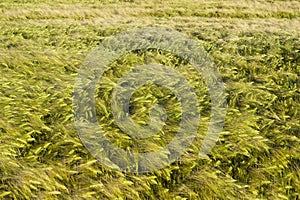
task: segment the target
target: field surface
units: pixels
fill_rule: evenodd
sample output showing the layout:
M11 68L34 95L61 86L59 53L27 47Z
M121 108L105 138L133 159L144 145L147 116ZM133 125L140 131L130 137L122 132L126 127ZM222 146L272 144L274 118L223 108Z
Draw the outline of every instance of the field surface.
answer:
M182 200L190 199L300 199L300 1L261 0L257 1L180 0L176 1L148 0L109 1L83 0L0 0L0 199L148 199ZM223 130L216 145L204 160L197 157L210 117L210 101L202 79L188 63L172 54L162 51L132 52L113 63L110 69L105 72L97 87L96 100L97 117L110 140L120 147L136 151L139 146L145 151L156 150L172 139L172 131L177 130L180 117L178 101L172 97L172 92L152 84L145 85L136 92L131 99L134 106L132 117L140 125L148 124L149 106L156 102L163 102L169 112L169 125L152 140L133 141L115 125L109 105L111 91L116 81L128 70L138 64L153 62L164 64L176 69L187 78L199 96L201 119L198 137L180 159L165 168L144 174L124 173L103 165L92 156L82 143L75 128L72 105L74 82L81 66L87 55L105 39L123 31L143 27L166 27L186 34L202 45L216 65L222 77L226 89L227 113Z

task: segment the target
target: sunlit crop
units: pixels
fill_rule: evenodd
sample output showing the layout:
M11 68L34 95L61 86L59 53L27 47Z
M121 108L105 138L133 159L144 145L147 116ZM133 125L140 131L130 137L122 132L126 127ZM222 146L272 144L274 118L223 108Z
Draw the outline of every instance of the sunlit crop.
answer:
M300 191L300 1L267 1L194 1L190 0L166 1L153 0L147 1L133 0L129 1L59 0L2 0L0 6L0 199L171 199L299 199ZM95 100L98 120L109 139L121 148L131 148L136 151L150 151L158 149L171 139L180 119L180 105L170 90L150 83L137 90L131 98L133 119L139 124L144 125L149 119L149 106L159 101L168 111L168 125L158 134L150 140L134 140L120 130L114 122L109 105L111 92L114 85L121 76L134 66L153 62L167 65L177 70L186 77L197 93L201 116L199 124L199 136L180 159L166 168L145 174L123 173L102 165L89 153L78 136L75 128L72 105L73 85L80 67L86 56L104 39L122 31L138 27L150 27L161 26L171 28L188 35L201 44L216 64L225 84L227 103L227 114L225 124L219 141L205 159L197 157L210 117L210 101L205 84L193 67L183 59L164 51L153 50L128 53L112 63L97 85Z

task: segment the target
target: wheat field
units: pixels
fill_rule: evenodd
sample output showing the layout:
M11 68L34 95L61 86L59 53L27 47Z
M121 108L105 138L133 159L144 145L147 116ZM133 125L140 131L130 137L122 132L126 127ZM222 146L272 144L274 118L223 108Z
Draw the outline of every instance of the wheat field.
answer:
M118 0L0 0L0 182L0 199L142 199L186 200L202 199L299 199L300 193L300 1L269 0L265 1L259 0L226 1L210 0L199 1L193 0L164 1ZM112 88L116 81L128 70L138 64L153 62L169 65L189 79L199 97L201 118L198 137L180 159L165 168L142 174L121 172L110 168L98 162L85 147L74 126L74 113L72 108L74 83L80 68L87 55L105 39L123 31L143 27L165 27L184 33L202 45L205 50L216 65L222 77L226 91L227 113L224 126L219 140L205 159L197 157L203 136L210 118L210 100L207 96L206 86L190 64L172 54L162 51L133 52L123 56L111 65L97 85L96 103L97 117L111 141L123 148L144 148L144 150L154 150L166 144L172 137L171 131L177 130L180 106L169 90L149 84L134 93L131 101L136 106L132 117L138 124L146 124L149 119L148 106L154 102L163 102L169 111L171 125L151 141L134 141L121 131L114 123L111 111L108 107ZM136 142L140 142L139 146L134 146Z

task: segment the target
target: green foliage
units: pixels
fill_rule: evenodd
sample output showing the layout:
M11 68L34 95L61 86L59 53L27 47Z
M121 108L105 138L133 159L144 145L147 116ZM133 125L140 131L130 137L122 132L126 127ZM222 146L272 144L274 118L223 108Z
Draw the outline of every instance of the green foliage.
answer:
M44 1L26 0L22 1L1 1L0 6L0 152L0 199L206 199L299 199L300 191L300 62L299 1L256 1L252 3L248 1L204 1L200 3L193 1L150 1L146 3L141 1L91 1L87 0L83 3L71 0ZM141 125L148 124L150 106L158 102L165 105L168 115L168 125L158 134L150 140L134 140L120 131L115 124L110 110L109 101L112 89L120 77L133 67L140 64L154 62L170 66L184 75L196 91L200 106L201 120L199 124L199 136L181 158L170 166L147 174L127 174L112 170L95 160L86 149L78 136L73 123L72 96L74 80L84 59L103 39L121 31L136 27L160 25L170 27L189 35L202 44L216 64L221 74L226 87L228 105L225 125L220 139L206 159L199 159L197 156L210 119L210 101L206 87L198 73L184 60L164 51L135 51L122 57L113 63L98 83L96 99L97 116L108 136L117 146L142 151L156 150L170 141L178 127L180 116L180 107L172 92L165 88L149 83L135 92L131 100L133 119Z

